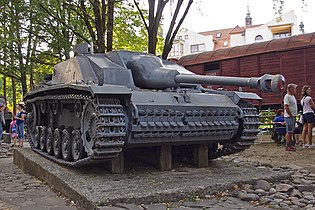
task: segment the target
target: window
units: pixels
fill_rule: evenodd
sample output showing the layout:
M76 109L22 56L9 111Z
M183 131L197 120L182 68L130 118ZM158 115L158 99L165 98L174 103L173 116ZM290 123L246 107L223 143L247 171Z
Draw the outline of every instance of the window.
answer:
M289 32L285 33L277 33L273 34L273 38L276 39L284 38L292 36L291 35L291 33Z
M198 52L206 51L205 50L205 44L199 44L195 45L191 45L190 48L191 53Z
M185 35L185 40L186 40L190 37L188 35Z
M199 47L199 51L201 52L205 51L205 45L204 44L200 44Z
M258 35L255 37L255 41L256 43L261 42L263 41L263 37L260 35Z
M271 26L269 27L273 35L273 39L277 39L289 37L292 35L292 30L293 24L283 24L285 25L281 25Z
M174 43L170 52L169 56L173 57L174 56L183 56L183 51L184 47L182 43Z
M213 71L218 72L216 71L220 70L220 63L218 62L210 62L212 63L208 63L204 64L204 72L206 73L210 71Z
M191 45L191 52L193 53L194 52L198 52L198 45Z
M223 33L217 33L216 36L216 38L220 38L222 34Z
M224 41L223 47L224 45L224 47L228 46L229 41L228 43L228 41Z
M182 40L182 36L178 36L178 39L181 40Z

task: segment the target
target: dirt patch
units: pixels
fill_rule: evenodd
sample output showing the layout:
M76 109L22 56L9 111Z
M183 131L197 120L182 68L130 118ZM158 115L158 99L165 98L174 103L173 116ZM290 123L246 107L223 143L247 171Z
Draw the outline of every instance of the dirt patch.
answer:
M315 173L315 166L314 161L315 153L315 149L298 147L297 148L296 152L291 152L285 151L284 146L279 146L273 142L262 142L252 146L248 149L233 156L244 161L255 162L266 164L270 164L274 166L281 166L291 164L295 165L300 166Z

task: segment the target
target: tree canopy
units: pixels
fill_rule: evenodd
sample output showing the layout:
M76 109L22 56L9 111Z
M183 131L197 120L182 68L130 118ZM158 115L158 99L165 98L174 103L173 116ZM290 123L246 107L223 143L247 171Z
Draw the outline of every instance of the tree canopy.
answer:
M5 0L0 0L0 44L0 95L4 96L12 106L18 99L19 102L28 91L34 89L36 85L39 85L45 76L52 73L54 65L70 57L72 47L76 44L87 42L91 44L95 47L94 52L104 52L114 50L124 49L144 52L147 48L148 36L142 22L142 18L148 18L148 11L143 8L141 16L132 1L116 0L76 0L72 1L62 0L17 0L13 1ZM157 35L158 39L157 46L158 52L162 54L162 30L159 26Z
M163 58L167 58L177 33L187 15L194 0L77 0L70 1L66 0L0 0L0 51L0 92L12 105L18 100L22 100L23 96L41 82L46 75L52 73L54 65L66 59L70 58L72 47L76 44L87 42L95 47L94 52L103 52L123 49L150 53L159 55ZM166 6L169 2L175 6L167 31L163 31L161 26ZM281 14L285 0L273 0L275 13ZM300 0L305 7L304 0ZM194 1L201 2L201 0Z

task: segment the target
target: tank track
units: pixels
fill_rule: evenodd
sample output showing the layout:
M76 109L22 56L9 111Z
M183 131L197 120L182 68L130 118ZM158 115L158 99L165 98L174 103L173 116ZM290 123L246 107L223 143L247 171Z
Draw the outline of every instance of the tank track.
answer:
M124 116L123 107L119 104L119 100L113 99L112 101L105 98L97 98L93 101L90 96L70 94L72 95L47 96L39 97L26 101L26 103L30 103L43 100L55 100L64 101L68 103L75 103L76 100L83 100L88 103L93 103L96 111L96 135L93 135L93 140L97 146L89 156L74 162L67 161L62 159L59 159L44 152L34 146L33 142L35 142L35 132L33 135L29 132L26 133L27 137L32 141L29 141L32 149L39 154L59 164L75 167L79 167L101 161L108 160L112 158L117 157L122 150L122 148L125 142L124 140L126 135L126 120ZM217 150L214 152L209 152L209 159L215 159L227 155L238 153L250 147L256 139L259 132L258 126L261 124L258 120L259 115L257 114L256 109L250 103L240 103L239 105L243 113L243 118L240 122L241 134L237 136L233 143L226 144L223 149ZM120 122L111 128L107 122L112 121L108 118L113 118L113 117L118 119L113 121ZM109 130L115 131L108 135Z
M29 140L32 150L50 160L62 165L74 167L79 167L97 162L110 160L111 159L117 157L122 150L123 145L125 144L126 128L126 121L123 108L118 99L103 98L97 95L93 101L90 95L76 94L67 94L65 95L51 95L34 98L26 101L26 104L31 103L49 100L61 101L61 102L73 104L78 100L83 100L87 104L92 103L95 109L95 113L93 117L95 120L95 132L94 136L89 133L92 137L91 141L95 142L95 145L90 153L88 157L75 161L68 161L61 159L42 151L41 149L35 147L34 143L35 141L35 132L31 133L27 128L26 135ZM91 118L88 123L91 127ZM82 127L80 131L83 138ZM83 116L84 107L81 114Z
M237 140L232 144L222 148L222 149L218 150L209 153L209 159L214 159L227 155L229 155L237 153L249 148L250 146L254 144L254 142L257 138L257 134L259 133L259 129L258 128L261 123L259 121L259 115L257 114L257 110L250 104L245 102L241 102L239 105L241 109L243 112L243 119L241 123L240 124L240 128L243 127L243 129L241 135L237 136Z

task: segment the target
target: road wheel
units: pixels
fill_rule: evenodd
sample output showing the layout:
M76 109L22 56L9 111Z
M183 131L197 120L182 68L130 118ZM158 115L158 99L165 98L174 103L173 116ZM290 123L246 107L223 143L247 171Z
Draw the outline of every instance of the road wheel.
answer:
M70 134L67 129L63 129L62 134L62 140L61 147L62 157L64 160L69 161L71 158L71 139Z
M46 147L46 150L49 155L53 155L54 154L53 149L53 140L54 142L53 135L54 131L53 130L50 126L47 131Z
M53 144L53 148L54 154L56 158L61 158L61 141L62 143L60 131L57 127L54 132Z
M71 153L74 161L77 161L83 158L84 154L83 143L81 136L81 134L79 130L74 130L72 131L71 140Z

